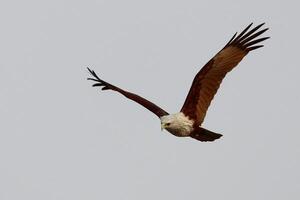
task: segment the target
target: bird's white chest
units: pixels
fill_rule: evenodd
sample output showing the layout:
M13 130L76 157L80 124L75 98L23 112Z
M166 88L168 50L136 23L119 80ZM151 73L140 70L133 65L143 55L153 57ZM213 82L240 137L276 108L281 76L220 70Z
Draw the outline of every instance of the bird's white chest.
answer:
M169 127L165 129L167 130L167 131L176 136L181 137L189 136L191 132L192 128L188 127L172 128Z

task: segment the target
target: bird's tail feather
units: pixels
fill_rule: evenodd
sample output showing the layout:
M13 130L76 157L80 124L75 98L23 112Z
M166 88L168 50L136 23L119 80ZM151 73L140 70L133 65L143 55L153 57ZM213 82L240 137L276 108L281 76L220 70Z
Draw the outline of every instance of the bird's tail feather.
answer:
M191 133L190 137L191 137L197 140L204 142L213 141L220 138L221 136L222 138L222 135L208 130L201 127L198 128L194 131Z

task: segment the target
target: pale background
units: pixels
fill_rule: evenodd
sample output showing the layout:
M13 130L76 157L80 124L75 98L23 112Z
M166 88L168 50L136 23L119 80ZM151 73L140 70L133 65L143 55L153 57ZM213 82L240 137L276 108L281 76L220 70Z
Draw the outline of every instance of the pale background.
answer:
M296 200L300 199L299 87L300 83L299 56L299 1L263 1L259 0L245 1L177 1L171 0L133 1L73 1L69 0L35 1L9 1L1 0L0 5L0 157L0 200L73 200L124 199L129 200L152 199L259 200ZM187 138L177 138L166 132L161 132L158 118L140 106L113 92L101 92L95 88L86 79L88 75L86 67L94 69L103 79L146 97L172 113L180 110L195 73L231 38L235 31L240 31L251 22L258 24L265 21L270 30L264 35L273 37L264 43L265 47L249 54L225 79L209 110L203 127L224 134L223 138L212 143L203 143Z

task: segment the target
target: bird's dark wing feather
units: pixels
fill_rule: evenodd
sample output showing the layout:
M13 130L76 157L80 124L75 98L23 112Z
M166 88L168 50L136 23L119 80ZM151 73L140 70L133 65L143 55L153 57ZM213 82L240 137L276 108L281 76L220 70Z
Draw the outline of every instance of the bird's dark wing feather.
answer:
M257 39L256 38L263 33L268 30L268 28L255 32L265 24L261 24L254 28L250 30L248 29L251 27L252 23L248 26L237 36L237 32L219 53L217 53L197 74L194 79L191 87L181 111L182 112L195 122L195 125L201 125L205 117L208 108L222 81L226 74L234 68L243 58L249 52L253 50L264 46L262 45L257 45L258 43L264 41L270 37L265 37Z
M94 71L88 68L87 68L91 74L94 78L88 78L88 80L91 80L96 82L97 83L93 84L93 87L98 87L96 86L102 87L102 90L111 90L116 91L120 93L126 97L134 101L143 106L152 112L159 117L166 115L168 115L168 113L153 103L144 98L132 93L126 91L102 80L100 79Z

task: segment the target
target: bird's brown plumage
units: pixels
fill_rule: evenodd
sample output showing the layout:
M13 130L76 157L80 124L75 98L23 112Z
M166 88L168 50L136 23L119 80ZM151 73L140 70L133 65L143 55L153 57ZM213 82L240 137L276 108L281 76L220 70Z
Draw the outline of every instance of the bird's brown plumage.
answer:
M93 87L99 86L102 87L102 90L111 90L116 91L120 93L126 97L138 103L146 108L150 111L152 112L159 117L166 115L168 115L168 113L164 110L153 103L142 97L133 93L126 91L122 89L104 81L100 79L94 71L88 68L87 68L91 74L95 78L88 78L88 80L92 80L98 82L94 84L93 83Z
M260 45L254 46L254 45L264 40L268 39L268 37L252 40L267 30L267 28L255 33L263 24L261 24L249 31L248 30L252 24L248 25L236 38L236 33L232 38L225 46L222 50L215 55L197 74L194 79L191 87L181 111L187 116L195 122L195 126L200 126L204 119L209 106L221 83L226 74L234 68L243 58L248 52L261 47L264 45Z

